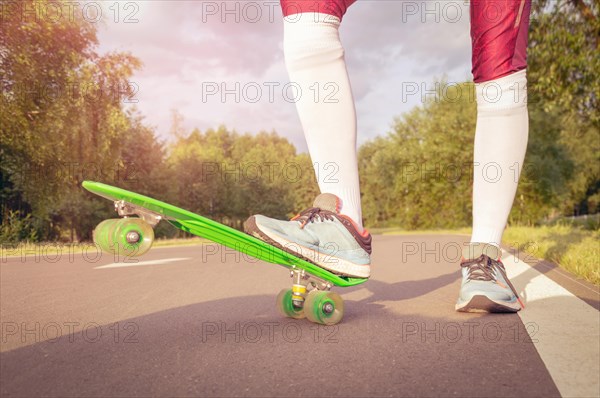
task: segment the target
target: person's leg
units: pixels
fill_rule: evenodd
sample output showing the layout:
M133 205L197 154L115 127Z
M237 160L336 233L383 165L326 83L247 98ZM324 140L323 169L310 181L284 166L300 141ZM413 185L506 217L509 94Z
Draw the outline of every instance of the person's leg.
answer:
M526 52L531 0L471 0L471 31L473 55L472 60L477 102L477 119L474 150L473 225L471 243L463 255L463 282L457 306L458 311L485 310L499 312L520 310L521 306L517 294L507 277L500 259L500 246L503 232L513 203L526 150L528 135L528 121L526 83Z
M296 104L321 192L312 205L290 221L277 220L260 215L251 216L245 223L244 230L250 234L338 274L365 278L370 276L371 235L362 228L362 222L356 148L356 117L353 98L344 59L344 51L339 38L338 29L342 18L347 8L354 0L313 0L307 1L281 0L284 16L284 46L285 58L291 82L299 89L300 96L296 98Z
M349 217L362 229L361 204L356 147L356 116L353 97L344 57L344 50L338 32L341 20L346 10L355 0L325 0L315 1L281 0L284 17L284 48L285 60L290 80L299 90L296 105L321 193L333 193L341 199L341 212Z
M529 20L530 0L494 0L485 2L474 0L471 4L473 59L473 75L476 86L477 114L474 155L473 220L473 229L472 242L500 246L502 236L513 202L525 154L528 137L528 123L526 81L526 51Z

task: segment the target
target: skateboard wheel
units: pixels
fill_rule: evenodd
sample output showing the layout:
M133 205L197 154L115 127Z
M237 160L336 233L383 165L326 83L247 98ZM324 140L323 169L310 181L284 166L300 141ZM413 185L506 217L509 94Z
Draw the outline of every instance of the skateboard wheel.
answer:
M293 294L292 289L282 289L278 295L276 300L278 309L282 315L296 319L300 319L305 318L304 309L297 307L293 304Z
M309 321L326 325L333 325L338 323L342 320L344 312L344 305L343 300L340 295L334 292L312 290L308 295L304 304L304 313Z
M110 219L102 221L94 230L93 233L93 239L94 243L100 247L102 251L114 254L115 252L114 238L114 234L115 228L117 224L121 219Z
M138 218L124 218L119 220L115 227L114 238L118 252L117 254L122 254L129 257L141 256L151 248L154 238L153 228L149 224L143 220Z
M103 221L95 229L93 234L94 242L104 251L109 253L131 257L140 256L145 253L151 248L154 237L153 229L148 223L141 219L137 218L124 218L122 219L112 219Z

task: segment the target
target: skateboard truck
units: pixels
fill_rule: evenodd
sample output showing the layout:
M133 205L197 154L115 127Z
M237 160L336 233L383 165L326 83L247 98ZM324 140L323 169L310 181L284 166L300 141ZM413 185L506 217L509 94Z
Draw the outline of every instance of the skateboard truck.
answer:
M121 218L109 219L102 222L94 229L93 236L94 243L98 245L103 251L117 255L122 255L129 257L140 256L149 250L152 245L154 238L153 228L163 218L160 214L144 209L126 202L122 200L114 201L115 210ZM137 215L140 217L128 217L133 215Z
M118 201L114 201L115 211L122 217L127 217L133 215L137 215L151 226L154 227L158 224L163 217L161 215L131 204L122 200Z
M333 284L323 279L316 277L302 269L292 267L290 275L293 279L293 284L292 289L283 289L277 297L277 304L278 308L282 314L288 317L299 319L306 317L312 322L328 325L333 325L341 321L344 311L344 306L342 298L336 293L330 290Z
M299 308L303 307L307 292L315 289L317 290L326 291L331 290L332 284L309 274L305 270L297 269L292 269L289 275L293 278L292 295L292 299L293 305Z

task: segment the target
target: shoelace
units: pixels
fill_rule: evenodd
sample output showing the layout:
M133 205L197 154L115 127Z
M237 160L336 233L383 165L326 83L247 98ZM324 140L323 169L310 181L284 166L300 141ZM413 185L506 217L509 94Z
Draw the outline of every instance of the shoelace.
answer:
M305 210L291 220L302 222L301 223L300 228L302 229L310 222L312 223L318 217L321 221L326 220L333 220L334 218L331 213L331 212L314 207Z
M500 261L495 261L488 256L483 254L480 257L470 260L462 262L460 266L468 268L467 280L493 281L503 287L506 287L496 277L494 271L499 271L516 297L523 308L525 307L515 288L507 276L504 266Z

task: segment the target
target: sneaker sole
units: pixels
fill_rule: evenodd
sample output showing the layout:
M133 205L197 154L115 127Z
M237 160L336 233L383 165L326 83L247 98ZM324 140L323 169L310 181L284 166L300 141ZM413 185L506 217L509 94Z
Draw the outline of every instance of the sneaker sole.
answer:
M522 308L517 300L513 303L495 301L483 295L475 295L468 301L464 303L456 303L455 310L459 312L476 312L499 313L516 313Z
M368 268L367 266L354 264L338 257L318 252L294 242L289 241L279 236L275 239L269 236L260 230L256 224L255 217L250 217L244 224L244 229L247 233L260 239L288 253L318 266L340 276L344 276L362 278L370 278L370 269L365 271L360 269L355 269L358 267ZM335 267L314 260L322 257L329 259L335 259L336 265ZM297 247L301 249L301 253L290 248Z

